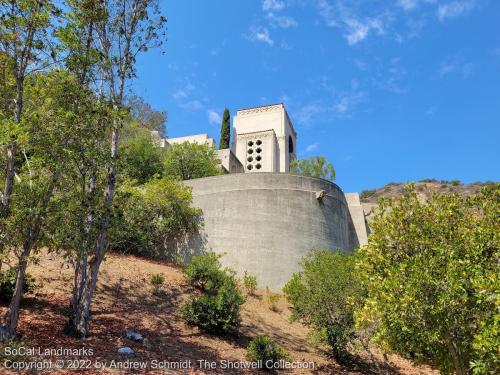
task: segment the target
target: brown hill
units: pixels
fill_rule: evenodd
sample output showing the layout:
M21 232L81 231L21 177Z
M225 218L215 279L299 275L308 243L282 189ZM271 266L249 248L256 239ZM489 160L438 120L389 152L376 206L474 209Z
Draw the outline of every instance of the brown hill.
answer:
M350 365L346 366L339 365L320 349L313 346L307 339L308 329L299 323L290 323L290 312L284 300L279 301L279 312L271 311L266 301L265 291L258 291L257 295L248 297L242 309L242 324L238 335L219 337L206 334L193 327L186 325L179 315L179 305L195 292L185 281L179 268L172 264L123 255L109 254L102 267L92 311L91 330L92 336L84 341L62 335L72 284L72 269L59 255L43 253L29 271L40 285L34 294L28 294L23 301L19 329L23 339L17 346L48 348L92 348L92 355L77 358L91 362L80 362L80 366L87 366L99 362L123 361L116 351L121 347L129 346L137 353L133 361L137 362L157 360L170 362L191 360L193 368L160 372L149 370L105 371L116 373L131 373L242 374L253 373L249 370L224 370L219 368L212 370L200 370L197 361L204 359L220 364L222 360L245 361L246 347L251 338L261 334L271 335L289 352L293 361L311 361L315 363L315 370L297 370L285 373L327 374L438 374L427 366L417 366L397 356L389 355L386 362L376 349L373 358L365 351L359 351ZM153 295L149 280L152 274L162 273L166 280L159 296ZM147 345L137 343L125 338L126 329L132 329L142 334L147 340ZM38 359L55 360L62 359L56 355L42 356L36 355L21 357L23 361ZM0 373L10 373L1 366L5 359L5 352L0 347ZM95 368L85 368L82 373L96 373ZM4 303L0 309L0 313L6 308ZM58 373L71 373L66 370Z
M416 187L417 192L424 196L429 196L433 193L443 194L444 193L457 193L466 196L472 195L479 191L482 186L493 184L495 182L476 182L468 184L464 184L457 180L449 181L445 180L425 179L414 183ZM406 183L396 183L392 182L380 188L363 190L360 194L361 203L377 203L380 198L385 197L398 197L402 195L404 187Z

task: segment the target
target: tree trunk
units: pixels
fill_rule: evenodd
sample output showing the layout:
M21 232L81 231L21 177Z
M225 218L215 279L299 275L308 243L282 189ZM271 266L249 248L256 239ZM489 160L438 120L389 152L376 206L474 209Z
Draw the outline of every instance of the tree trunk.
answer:
M31 226L27 229L23 245L23 250L19 259L14 293L8 308L5 314L0 330L0 341L5 341L15 338L17 326L19 318L19 311L20 303L23 293L24 283L27 265L27 261L30 254L39 237L40 232L44 215L53 193L59 175L57 172L52 175L50 183L45 193L40 206L40 211L34 220Z
M445 334L446 342L450 356L451 356L455 370L458 375L466 375L469 373L468 368L464 359L461 355L460 351L455 344L449 334Z
M25 245L18 267L16 279L15 290L8 309L5 314L3 323L0 327L0 341L6 341L15 338L19 315L19 307L23 292L25 274L27 265L27 258L31 250L30 246Z
M82 281L84 285L74 312L74 318L73 322L68 322L68 327L67 331L78 337L87 337L89 334L88 324L90 316L90 309L96 286L100 267L105 254L107 238L107 234L113 202L115 188L116 170L116 158L118 149L119 133L120 125L116 119L112 130L111 148L111 163L108 170L108 180L105 199L106 209L103 216L100 230L95 247L95 253L93 257L86 268L86 279Z
M5 176L4 192L2 198L3 211L2 215L8 216L8 207L10 203L10 198L12 194L15 172L15 157L17 146L15 139L7 146L7 153L6 157L7 161ZM16 96L16 106L14 116L14 122L20 124L23 107L23 88L24 84L23 79L18 78L16 88L17 91Z

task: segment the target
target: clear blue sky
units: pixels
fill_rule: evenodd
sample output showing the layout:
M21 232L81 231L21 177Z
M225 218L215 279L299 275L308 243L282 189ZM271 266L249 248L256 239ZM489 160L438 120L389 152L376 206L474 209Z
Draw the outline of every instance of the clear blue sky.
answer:
M205 132L219 140L220 114L226 106L233 114L240 108L283 102L298 133L298 157L325 155L337 169L337 182L346 192L381 186L392 181L399 182L425 178L456 179L468 182L500 179L500 1L492 0L266 0L262 1L224 0L203 1L186 0L162 1L162 7L168 19L168 40L164 48L165 55L152 50L138 60L138 77L131 88L156 108L168 112L167 133L171 137Z

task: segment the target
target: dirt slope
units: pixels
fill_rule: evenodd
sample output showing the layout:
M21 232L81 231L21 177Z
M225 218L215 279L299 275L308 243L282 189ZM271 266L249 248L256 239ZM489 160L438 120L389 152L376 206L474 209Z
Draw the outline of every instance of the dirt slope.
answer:
M61 334L65 321L65 316L72 285L72 270L59 256L43 254L39 263L30 267L29 271L41 286L35 293L27 296L23 302L19 330L24 337L19 346L49 348L79 348L84 347L93 351L93 355L78 358L92 360L92 367L96 361L109 363L113 360L124 361L117 353L119 347L128 346L134 349L136 356L133 361L167 360L172 362L191 360L193 368L167 371L137 370L120 371L124 373L186 373L190 374L219 373L237 374L253 372L249 370L222 370L220 366L220 360L245 361L246 345L251 338L260 334L271 335L290 352L293 361L314 361L315 369L289 371L285 373L346 374L435 374L432 370L424 366L417 367L396 356L389 356L389 365L383 363L382 356L376 353L375 359L371 360L367 353L361 352L349 366L340 366L307 341L307 328L300 324L289 322L289 311L284 301L279 301L280 312L271 312L264 297L265 292L259 291L255 297L249 297L243 306L242 323L239 336L216 337L202 333L196 328L187 326L179 316L179 305L194 292L185 282L179 268L167 263L146 260L130 256L110 254L102 266L97 292L92 310L91 337L84 340L78 340ZM153 296L149 282L150 276L156 273L163 273L166 279L161 296ZM144 335L150 345L145 346L126 339L123 334L129 327ZM197 363L201 359L217 361L219 368L213 370L200 370ZM47 356L34 355L20 358L25 361L29 359L46 359L57 360L62 358L55 354ZM9 373L7 369L2 369L0 363L0 374ZM97 371L88 369L84 373L93 373Z

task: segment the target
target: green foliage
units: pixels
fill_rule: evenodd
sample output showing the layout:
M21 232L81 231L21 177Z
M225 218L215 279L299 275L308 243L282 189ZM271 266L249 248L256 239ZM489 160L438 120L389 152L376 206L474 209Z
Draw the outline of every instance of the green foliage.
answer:
M365 189L367 190L363 190L360 194L360 197L361 201L365 201L372 197L376 195L377 191L377 189Z
M184 319L189 323L197 326L207 331L215 333L221 333L237 329L240 324L240 306L244 303L244 299L238 289L234 276L226 275L224 282L218 289L216 294L205 294L194 298L188 301L181 306L181 313Z
M336 180L335 179L335 170L332 164L327 161L325 157L320 156L310 158L298 160L293 160L290 166L290 173L298 175L309 176L317 177L332 181Z
M155 274L151 275L150 282L153 287L153 294L157 295L160 291L160 290L163 285L165 281L165 277L163 274L159 273L160 274Z
M257 336L250 341L247 347L247 353L246 357L248 361L255 362L260 362L263 369L270 370L274 369L276 365L280 360L289 361L291 356L269 336Z
M257 280L256 276L249 275L246 270L242 279L243 285L248 295L254 295L255 292L257 288Z
M281 295L278 293L272 293L268 287L266 287L266 298L269 308L271 311L275 312L279 311L277 304L281 299Z
M183 269L187 281L191 285L209 293L217 292L217 290L221 287L225 280L225 272L221 270L221 265L219 260L222 256L208 251L207 253L195 256L193 256L191 260Z
M134 136L123 142L120 148L120 171L126 178L133 179L142 184L151 180L155 177L161 177L163 174L163 160L166 152L164 148L159 147L154 144L150 131L142 128L138 128Z
M5 301L10 301L14 293L15 286L16 282L17 272L17 267L12 267L6 270L0 271L0 300ZM26 273L24 280L23 289L23 293L27 293L33 291L35 285L35 281L33 277Z
M197 230L201 214L201 210L191 207L192 196L189 189L179 182L168 178L164 178L151 181L142 185L137 185L124 181L118 190L115 202L115 209L110 229L110 249L116 251L151 257L164 256L174 257L169 248L173 242L192 232Z
M233 271L226 269L222 270L219 260L220 256L210 253L193 257L192 261L184 268L184 272L189 283L201 289L202 295L195 297L184 303L181 307L181 314L188 323L210 332L219 333L230 331L238 328L240 323L240 306L244 303L244 299L237 286L237 280Z
M362 296L362 291L355 272L355 256L332 251L314 251L302 260L303 272L294 274L292 278L286 285L284 289L288 302L292 305L292 320L301 320L313 329L314 336L320 343L328 345L333 356L338 360L344 359L347 353L347 345L355 338L354 311Z
M176 177L182 180L186 180L217 175L221 173L218 165L216 151L208 145L202 145L192 142L184 142L184 143L172 145L168 151L164 160L164 173L168 176Z
M466 374L471 366L476 373L499 373L500 361L498 355L500 340L499 320L500 296L500 282L498 265L500 242L500 184L496 184L469 198L464 198L456 194L434 195L425 203L419 200L413 186L407 186L404 196L398 199L382 200L379 211L371 223L373 231L368 245L362 248L358 271L369 294L363 309L358 312L359 324L374 326L376 340L404 356L415 360L430 361L439 366L442 372Z
M230 116L229 109L225 108L222 119L221 130L219 146L219 149L228 149L230 145Z

